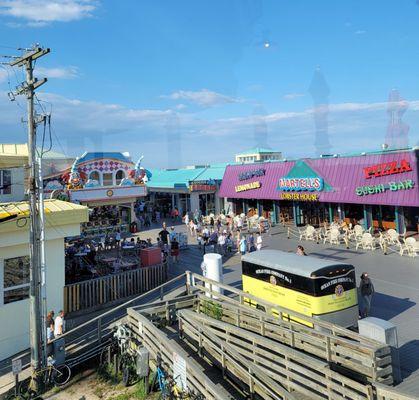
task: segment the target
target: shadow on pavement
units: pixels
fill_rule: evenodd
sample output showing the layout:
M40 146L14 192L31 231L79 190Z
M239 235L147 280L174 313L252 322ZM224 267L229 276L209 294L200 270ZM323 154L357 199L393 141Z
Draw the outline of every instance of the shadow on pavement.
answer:
M389 295L382 293L376 292L373 297L372 301L371 316L386 320L389 320L397 316L405 311L410 308L416 305L416 302L411 301L409 298L400 298Z
M419 340L412 340L400 346L399 351L401 369L402 375L402 380L408 377L419 369Z

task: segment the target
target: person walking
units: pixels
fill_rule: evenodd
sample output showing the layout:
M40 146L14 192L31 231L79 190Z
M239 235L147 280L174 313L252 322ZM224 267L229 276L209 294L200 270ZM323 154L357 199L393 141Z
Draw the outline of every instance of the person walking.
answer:
M226 232L224 230L223 233L222 231L218 237L218 252L223 256L225 252L226 235L225 237Z
M164 251L167 252L168 252L168 238L170 234L168 230L167 229L166 224L164 221L162 227L163 228L159 233L159 235L158 235L161 240L163 244Z
M242 236L240 240L239 250L240 250L241 255L245 255L246 254L247 242L245 236Z
M257 251L260 251L262 248L262 235L259 233L257 233L256 246Z
M254 236L252 232L249 236L248 234L247 240L248 248L248 252L254 252L256 250L254 240Z
M375 292L375 290L371 280L366 272L365 272L361 274L361 279L359 289L362 300L362 306L361 317L365 318L369 316L371 307L371 303L373 295Z
M176 238L176 236L172 236L174 237L171 240L171 255L173 259L173 261L177 263L178 262L179 252L179 243Z

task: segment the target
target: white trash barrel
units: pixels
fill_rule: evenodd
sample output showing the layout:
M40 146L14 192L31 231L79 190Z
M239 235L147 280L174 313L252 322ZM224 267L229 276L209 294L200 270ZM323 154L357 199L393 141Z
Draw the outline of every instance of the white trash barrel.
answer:
M214 281L218 282L223 283L223 271L222 256L219 254L213 253L209 253L204 255L203 260L201 267L203 271L203 276ZM221 294L223 293L223 290L219 287L215 285L212 285L212 290ZM210 288L210 283L205 283L206 288ZM210 296L207 292L207 296L210 297Z

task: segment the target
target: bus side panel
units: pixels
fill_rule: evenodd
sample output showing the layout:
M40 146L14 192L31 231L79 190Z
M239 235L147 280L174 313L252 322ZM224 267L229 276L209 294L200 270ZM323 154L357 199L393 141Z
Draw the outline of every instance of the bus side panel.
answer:
M353 288L342 292L337 292L340 294L333 294L324 296L316 297L317 301L316 301L312 310L313 314L319 315L333 312L338 311L352 307L358 305L357 293L357 289Z
M311 296L295 291L276 285L244 275L242 275L243 287L243 291L247 292L262 299L297 312L311 317L313 313L312 311L315 307L316 297ZM312 327L312 324L299 318L290 318L288 314L283 314L283 320L290 320L296 322ZM250 302L251 306L256 306L255 302ZM278 316L277 312L273 312L273 315Z

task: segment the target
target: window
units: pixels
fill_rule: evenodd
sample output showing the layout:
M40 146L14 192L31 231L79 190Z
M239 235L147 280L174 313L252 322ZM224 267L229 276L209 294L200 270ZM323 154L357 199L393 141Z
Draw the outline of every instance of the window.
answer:
M111 173L103 173L103 186L112 186L113 184L113 174Z
M91 180L95 180L99 182L100 182L100 178L99 173L98 171L92 171L89 175L89 179Z
M122 170L118 170L116 173L115 178L116 176L116 183L118 186L124 177L125 179L125 172Z
M11 171L9 170L0 170L0 195L4 195L11 194Z
M5 304L25 299L29 297L30 276L29 267L29 256L25 256L21 257L17 257L4 260L3 293L4 297L2 302Z

